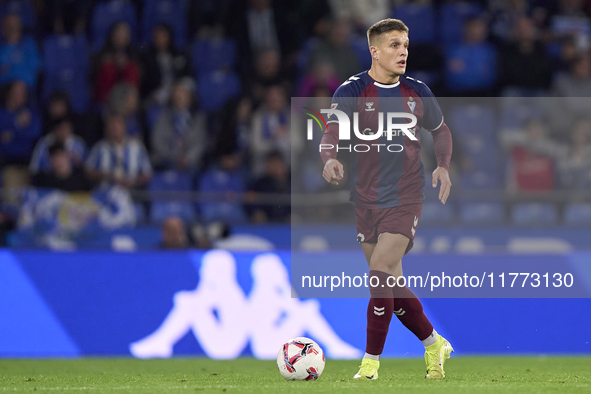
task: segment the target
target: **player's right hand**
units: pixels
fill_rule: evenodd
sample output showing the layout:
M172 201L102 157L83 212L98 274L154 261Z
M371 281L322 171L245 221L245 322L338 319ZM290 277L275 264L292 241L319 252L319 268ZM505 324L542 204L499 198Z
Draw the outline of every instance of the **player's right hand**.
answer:
M325 164L323 171L323 176L326 181L332 184L338 185L340 180L343 179L344 173L343 165L339 161L335 159L329 159Z

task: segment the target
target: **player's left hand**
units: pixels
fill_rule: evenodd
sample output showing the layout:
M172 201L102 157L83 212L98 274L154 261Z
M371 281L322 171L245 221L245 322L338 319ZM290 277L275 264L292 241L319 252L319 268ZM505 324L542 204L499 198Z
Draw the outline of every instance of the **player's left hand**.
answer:
M452 183L451 183L448 171L442 167L437 167L432 174L432 184L433 188L437 187L438 182L442 182L441 183L439 194L439 197L438 197L442 204L445 204L450 192L451 187Z

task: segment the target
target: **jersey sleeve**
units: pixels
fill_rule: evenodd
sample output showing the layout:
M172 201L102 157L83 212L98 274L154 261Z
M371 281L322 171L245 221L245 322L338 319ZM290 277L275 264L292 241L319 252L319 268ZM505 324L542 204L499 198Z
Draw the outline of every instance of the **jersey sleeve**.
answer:
M422 127L431 132L439 129L443 125L444 121L443 115L439 104L432 92L426 84L422 84L423 88L422 95L421 99L422 99L424 108L423 119Z
M330 159L336 159L338 150L337 150L339 139L339 125L337 117L334 113L329 113L327 116L327 127L323 135L320 145L320 156L325 164ZM354 90L350 79L339 87L333 96L331 103L331 109L334 109L342 111L351 119L355 108L356 99Z

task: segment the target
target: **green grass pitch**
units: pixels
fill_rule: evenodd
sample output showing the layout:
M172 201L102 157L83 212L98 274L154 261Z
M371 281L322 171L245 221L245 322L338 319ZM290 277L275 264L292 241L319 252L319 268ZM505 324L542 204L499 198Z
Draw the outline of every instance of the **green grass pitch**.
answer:
M368 393L487 393L591 393L591 357L452 357L446 364L446 379L439 381L428 381L424 379L424 361L420 359L382 359L379 381L355 381L351 378L357 371L359 361L344 361L328 360L323 374L318 381L302 382L287 382L278 373L275 361L263 361L246 358L229 361L214 361L202 358L180 358L165 360L141 360L118 358L53 360L32 360L28 359L0 360L0 392L22 392L39 391L55 392L130 393L174 393L178 392L199 393Z

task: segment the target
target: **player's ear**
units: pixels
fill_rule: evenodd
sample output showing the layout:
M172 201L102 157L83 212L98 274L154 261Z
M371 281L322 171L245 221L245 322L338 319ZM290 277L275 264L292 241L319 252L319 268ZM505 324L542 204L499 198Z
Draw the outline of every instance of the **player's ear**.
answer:
M378 50L376 46L370 46L370 52L373 60L378 60Z

